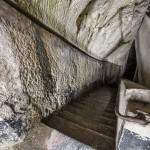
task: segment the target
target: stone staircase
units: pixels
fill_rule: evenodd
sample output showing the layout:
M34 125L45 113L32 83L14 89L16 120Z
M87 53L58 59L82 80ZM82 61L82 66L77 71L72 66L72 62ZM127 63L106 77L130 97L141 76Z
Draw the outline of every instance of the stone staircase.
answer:
M79 141L91 146L92 147L101 150L111 150L109 149L115 150L116 125L116 117L114 112L116 95L116 89L111 87L102 87L99 89L95 90L92 92L83 97L78 99L77 101L73 101L65 107L60 111L52 115L48 118L47 118L43 121L49 126L56 129L61 132Z
M109 87L102 87L89 93L87 93L82 97L75 101L75 100L71 102L59 111L48 117L43 120L43 123L39 124L32 129L27 136L24 141L12 147L5 148L1 150L61 150L95 150L93 149L100 150L115 150L116 128L116 117L114 112L116 95L117 91L117 88Z

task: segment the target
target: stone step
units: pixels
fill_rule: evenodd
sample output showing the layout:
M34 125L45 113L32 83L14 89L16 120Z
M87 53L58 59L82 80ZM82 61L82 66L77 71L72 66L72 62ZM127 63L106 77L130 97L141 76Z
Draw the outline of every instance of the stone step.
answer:
M88 96L84 96L84 97L72 102L63 108L58 112L52 115L46 120L45 121L49 126L59 130L59 131L63 132L68 135L97 149L104 150L110 149L114 150L115 145L116 127L116 118L114 110L115 106L115 97L116 93L113 88L107 87L101 87L101 88L91 92Z
M114 114L115 110L114 112L115 108L115 105L110 106L110 104L104 103L99 103L101 102L97 103L93 102L89 103L84 102L84 103L77 102L75 103L76 102L70 104L70 105L76 108L82 109L86 109L84 110L89 109L93 109L93 107L95 112L96 111L97 112L98 111L102 111L96 106L99 105L103 105L103 108L105 111L106 112ZM99 109L97 111L95 109Z
M78 141L74 139L69 137L58 131L45 125L46 124L38 123L40 124L35 124L37 125L33 127L28 134L28 136L20 143L12 147L10 147L0 148L0 150L63 150L77 150L80 146L80 149L93 150L94 150L93 148Z
M104 117L109 118L116 120L115 113L111 113L105 112L104 108L98 108L100 109L94 108L89 109L91 108L84 108L84 109L79 107L75 107L71 105L68 105L68 107L64 107L66 108L62 109L76 114L80 115L84 117L87 117L92 120L93 119L99 119L99 117L103 115ZM108 114L105 114L106 113Z
M109 116L109 118L103 115L98 115L97 117L97 115L93 117L93 115L92 114L88 114L88 116L86 113L82 113L82 111L80 111L77 109L72 109L70 106L69 108L62 111L73 113L74 115L78 115L84 117L88 117L91 121L95 121L102 122L100 121L104 122L108 122L106 124L108 123L109 125L112 124L110 125L116 127L116 119L110 118Z
M110 150L110 149L114 150L115 148L115 138L110 138L110 137L100 133L87 128L83 127L78 124L65 119L58 116L57 116L50 118L46 123L47 125L60 131L67 135L76 139L95 148L99 150Z
M97 116L89 120L97 123L105 124L107 126L114 127L115 129L116 125L116 120L112 119L113 118L108 118L104 116ZM69 115L74 116L78 116L83 118L87 118L87 116L85 115L81 115L77 113L74 113L70 111L66 110L65 111L64 109L63 114L58 114L61 116L68 116Z
M104 114L103 112L103 116L108 117L106 118L111 118L115 120L116 118L115 113L110 113L106 111L105 112Z
M78 123L82 126L86 128L88 128L92 130L96 131L102 134L106 134L104 135L115 138L115 128L112 126L104 124L100 121L98 122L89 120L88 118L77 115L75 115L71 113L64 111L62 114L61 112L59 116L62 118L78 124Z

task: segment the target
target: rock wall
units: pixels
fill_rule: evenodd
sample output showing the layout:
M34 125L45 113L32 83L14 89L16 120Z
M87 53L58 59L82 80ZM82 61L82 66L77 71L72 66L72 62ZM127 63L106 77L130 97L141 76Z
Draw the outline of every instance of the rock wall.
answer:
M137 30L139 27L148 5L149 0L6 0L12 2L36 18L47 26L51 28L63 36L78 47L80 47L83 51L96 58L101 59L105 59L113 63L117 64L121 66L125 66L128 53Z
M26 133L31 127L34 122L40 120L41 116L46 116L50 113L59 109L71 100L81 95L81 93L91 88L94 83L98 83L98 84L115 82L123 73L131 43L144 15L149 0L140 1L122 0L118 2L117 0L110 1L106 0L96 0L92 1L88 0L71 1L49 0L0 0L0 146L5 146L20 142L24 138ZM19 12L12 7L8 3L14 4L30 14L32 16L67 39L73 44L89 55L99 59L99 61L93 58L89 57L83 53L78 51L75 47L69 45L54 34L51 33L37 25L23 14Z
M143 21L143 25L142 23L141 27L138 32L136 40L136 48L137 64L137 78L139 83L149 88L150 86L150 65L149 67L150 62L149 58L150 54L150 45L149 41L150 33L150 17L147 15L145 15L145 17Z
M2 0L0 2L0 146L4 146L16 143L20 141L24 138L25 134L31 126L33 122L41 116L45 116L59 109L71 100L69 99L75 98L80 95L83 91L88 90L95 82L102 83L111 83L115 81L120 77L121 69L119 66L110 63L106 61L98 61L89 57L70 46L54 35L39 26L17 11Z

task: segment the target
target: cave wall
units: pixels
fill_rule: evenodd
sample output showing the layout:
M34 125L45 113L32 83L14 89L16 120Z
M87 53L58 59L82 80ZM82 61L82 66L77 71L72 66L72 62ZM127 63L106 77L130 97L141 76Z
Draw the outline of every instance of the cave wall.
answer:
M9 5L2 0L0 2L0 132L0 146L13 144L22 140L25 136L25 134L31 127L34 120L39 120L41 116L46 116L50 113L59 109L71 100L81 95L81 93L91 88L94 83L102 84L105 83L112 83L121 77L121 67L106 61L99 61L87 56L74 48L70 46L53 34L47 31L39 26Z
M140 1L119 1L83 0L76 1L44 0L0 0L0 147L17 143L23 140L27 131L32 127L34 122L40 120L41 116L46 116L59 109L71 100L81 95L84 91L88 91L95 84L112 83L116 81L120 78L124 71L129 50L135 34L141 22L147 6L148 0ZM23 11L27 12L49 28L51 28L61 35L74 45L71 46L54 34L43 28L27 17L25 15ZM13 4L23 10L21 13L8 4ZM80 52L78 48L80 48L84 53Z
M128 56L128 52L130 48L133 41L135 35L141 23L143 17L147 8L149 0L6 0L12 2L22 9L30 14L47 26L54 30L61 35L67 39L72 43L81 48L81 50L94 57L98 59L105 59L111 62L124 67L126 64L126 60Z

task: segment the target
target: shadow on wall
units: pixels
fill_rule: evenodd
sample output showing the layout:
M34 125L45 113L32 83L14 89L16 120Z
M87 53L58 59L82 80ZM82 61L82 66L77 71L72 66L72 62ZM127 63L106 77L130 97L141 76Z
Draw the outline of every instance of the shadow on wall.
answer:
M130 49L127 63L126 69L123 77L130 80L133 80L136 70L137 62L136 57L135 42L133 42L131 49Z

